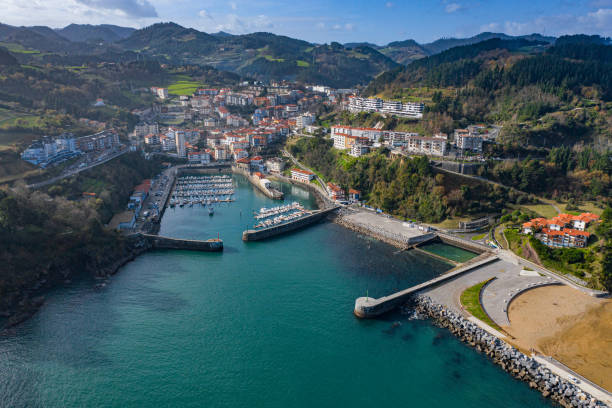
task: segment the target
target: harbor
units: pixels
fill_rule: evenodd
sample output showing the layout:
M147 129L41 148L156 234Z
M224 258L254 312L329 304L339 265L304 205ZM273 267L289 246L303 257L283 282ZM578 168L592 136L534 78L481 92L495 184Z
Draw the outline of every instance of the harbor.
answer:
M419 252L401 250L326 221L262 242L242 242L241 234L260 209L298 202L308 211L318 211L314 194L294 185L278 184L287 202L274 201L257 191L245 177L235 174L233 178L236 202L215 204L215 216L209 216L207 206L168 207L161 221L159 236L184 240L204 240L221 235L225 252L162 250L145 252L106 280L104 288L76 281L50 294L43 308L0 345L4 357L0 362L6 388L18 396L5 406L99 406L114 401L129 401L124 406L190 406L192 400L207 406L240 406L259 405L272 407L394 405L416 401L431 407L503 406L507 408L550 407L550 403L442 330L422 320L410 320L393 312L383 319L355 320L350 313L356 295L367 292L375 298L431 280L452 266ZM51 393L38 393L39 386L55 390ZM508 401L507 392L516 396L516 402ZM450 391L445 394L439 392L440 386ZM313 386L318 392L306 395ZM190 376L174 376L179 371Z

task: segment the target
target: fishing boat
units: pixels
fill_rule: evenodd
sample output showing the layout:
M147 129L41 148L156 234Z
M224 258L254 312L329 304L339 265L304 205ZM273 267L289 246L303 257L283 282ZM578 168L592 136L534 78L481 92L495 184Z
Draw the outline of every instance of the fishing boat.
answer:
M209 216L213 216L214 214L214 208L211 206L208 207L209 215Z

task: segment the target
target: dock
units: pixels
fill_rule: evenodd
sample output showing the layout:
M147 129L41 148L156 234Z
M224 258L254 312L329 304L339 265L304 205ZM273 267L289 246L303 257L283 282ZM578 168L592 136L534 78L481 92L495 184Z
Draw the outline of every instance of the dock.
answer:
M248 179L251 184L263 193L269 198L275 200L284 200L284 193L272 187L269 183L265 185L261 182L264 180L269 181L269 180L259 178L242 169L241 169L236 166L232 166L232 171L235 173L240 174L244 176Z
M262 240L286 233L306 227L315 223L326 217L330 213L338 209L340 207L337 206L326 209L316 211L311 214L292 221L256 230L247 230L243 232L242 239L244 241L255 241Z

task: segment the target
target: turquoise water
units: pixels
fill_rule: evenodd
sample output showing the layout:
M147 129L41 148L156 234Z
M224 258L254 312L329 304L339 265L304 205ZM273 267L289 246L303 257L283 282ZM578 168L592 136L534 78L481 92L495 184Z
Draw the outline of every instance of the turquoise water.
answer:
M465 262L477 256L478 254L453 246L449 245L439 242L433 242L422 245L418 247L423 250L443 257L457 262Z
M408 406L447 407L542 407L551 405L525 384L516 381L478 353L456 340L445 330L434 327L427 321L411 321L394 314L379 320L357 320L352 314L354 299L367 291L375 297L428 279L451 267L447 264L416 252L403 252L325 222L295 233L265 242L243 243L239 236L254 207L275 205L241 180L238 187L238 202L220 207L213 217L199 207L169 210L164 217L161 234L204 239L219 233L225 242L224 254L163 251L146 254L123 268L104 289L96 289L92 281L80 281L52 292L42 310L10 335L0 339L0 406L23 407L385 407ZM314 203L308 193L295 190L305 204ZM403 323L398 328L392 325L397 319Z

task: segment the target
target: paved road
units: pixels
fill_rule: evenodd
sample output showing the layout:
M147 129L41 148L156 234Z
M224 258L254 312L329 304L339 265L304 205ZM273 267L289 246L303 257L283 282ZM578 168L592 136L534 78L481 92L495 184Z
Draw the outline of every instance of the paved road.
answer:
M90 169L114 159L128 152L130 149L126 148L109 156L104 157L103 159L95 162L88 166L80 168L75 169L52 178L41 182L33 184L26 186L31 189L35 189L43 187L52 184L56 183L56 182L79 173Z

